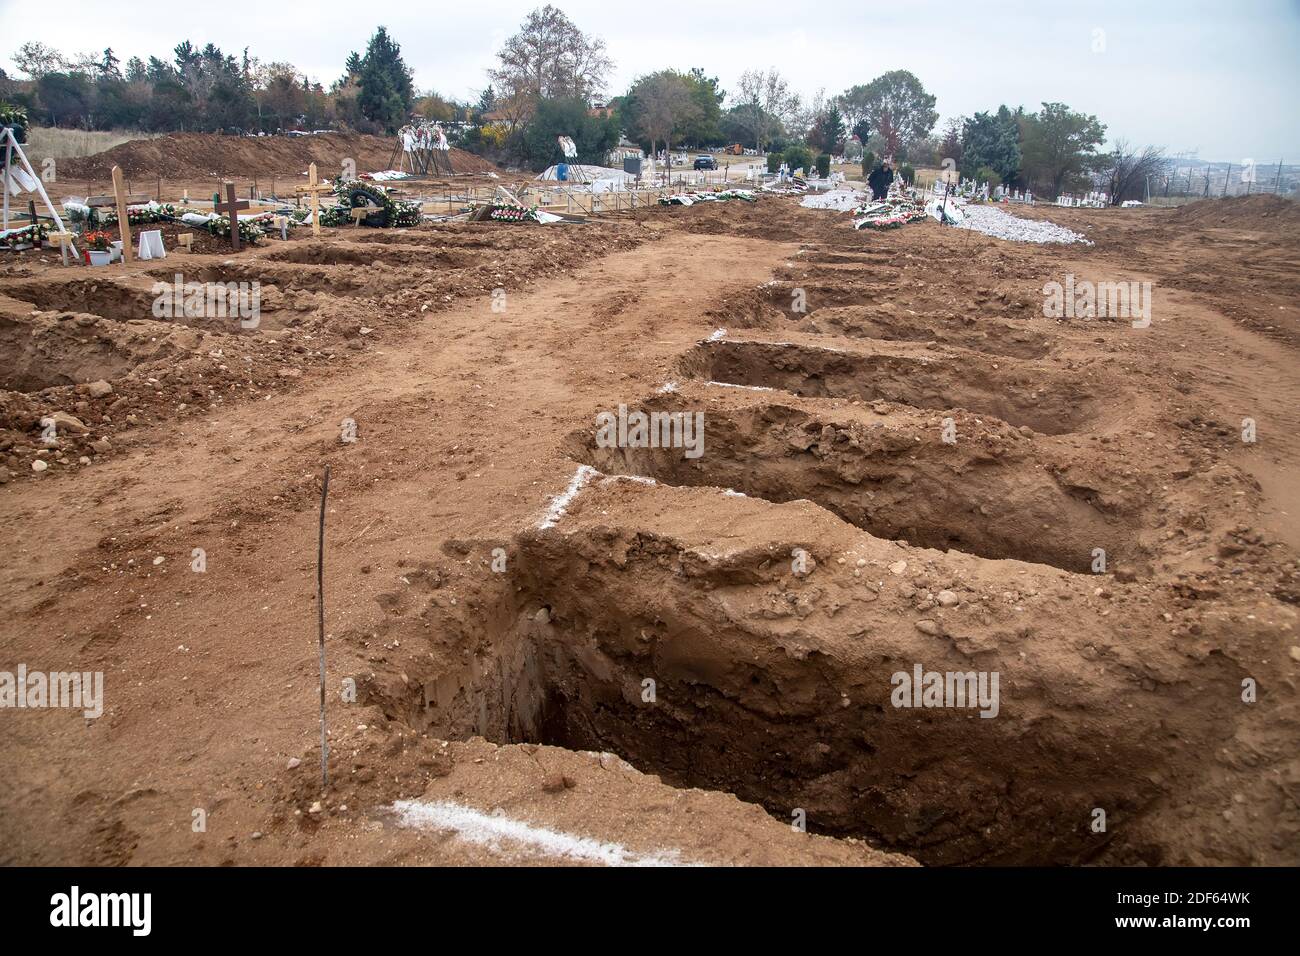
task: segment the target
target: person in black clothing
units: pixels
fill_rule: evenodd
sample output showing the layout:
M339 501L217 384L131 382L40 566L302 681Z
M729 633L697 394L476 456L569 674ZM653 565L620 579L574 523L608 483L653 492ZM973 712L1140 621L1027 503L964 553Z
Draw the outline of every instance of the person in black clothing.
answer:
M868 184L871 189L873 201L884 200L887 196L889 188L894 178L894 174L890 164L886 161L869 175Z

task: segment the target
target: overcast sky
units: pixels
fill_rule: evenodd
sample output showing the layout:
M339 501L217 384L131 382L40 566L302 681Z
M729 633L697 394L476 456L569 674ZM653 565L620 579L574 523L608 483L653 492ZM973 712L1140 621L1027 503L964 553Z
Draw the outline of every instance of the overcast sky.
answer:
M782 2L563 0L557 3L583 30L603 38L617 67L608 93L621 93L635 76L665 67L702 67L730 90L744 69L777 66L801 94L836 93L891 69L910 69L936 97L941 118L1012 105L1057 101L1098 116L1111 136L1162 146L1172 153L1197 148L1202 159L1300 162L1300 0L1179 0L1175 2L952 2L833 0L817 3ZM416 85L458 99L470 99L485 86L495 52L537 0L389 0L383 3L329 0L298 4L261 0L183 3L172 0L50 0L0 0L0 62L13 73L10 55L25 41L38 40L69 54L111 46L123 62L132 55L165 57L182 38L237 53L246 46L263 61L287 61L327 85L338 76L348 51L361 50L376 25L387 25L415 73Z

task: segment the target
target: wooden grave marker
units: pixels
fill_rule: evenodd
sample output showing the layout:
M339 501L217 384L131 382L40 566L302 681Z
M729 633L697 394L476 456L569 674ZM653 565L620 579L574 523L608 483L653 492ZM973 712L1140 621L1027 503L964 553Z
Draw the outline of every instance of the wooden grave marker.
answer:
M230 236L233 249L238 252L241 248L241 242L238 226L238 210L251 208L248 200L237 200L235 194L235 186L233 182L226 182L227 201L223 203L214 203L214 210L229 217L230 223Z
M118 222L122 243L122 256L124 265L128 263L133 259L128 211L128 196L124 185L121 167L115 165L112 170L112 179L115 202L118 216Z
M314 237L320 237L319 208L319 194L333 191L331 187L318 182L316 164L312 163L309 167L309 183L305 186L295 186L295 192L301 194L309 194L312 223L312 232Z

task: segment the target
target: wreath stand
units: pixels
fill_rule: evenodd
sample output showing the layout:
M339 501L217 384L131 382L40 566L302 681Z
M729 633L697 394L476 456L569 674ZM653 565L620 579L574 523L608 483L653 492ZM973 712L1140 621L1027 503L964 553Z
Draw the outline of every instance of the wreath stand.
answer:
M0 188L3 192L3 229L8 230L10 226L10 191L11 175L15 155L35 186L35 190L44 202L60 232L49 238L57 239L64 252L64 262L66 266L66 249L70 245L74 256L78 255L75 245L62 220L43 187L40 177L36 175L13 131L12 127L5 126L0 141L4 146L4 162L0 172ZM39 224L34 217L32 226L39 229Z

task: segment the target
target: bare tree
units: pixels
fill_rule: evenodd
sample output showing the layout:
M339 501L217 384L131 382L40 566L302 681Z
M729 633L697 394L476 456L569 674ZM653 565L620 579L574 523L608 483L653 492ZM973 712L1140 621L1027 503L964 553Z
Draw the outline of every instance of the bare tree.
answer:
M761 153L766 145L798 108L799 97L790 91L788 83L774 67L765 71L747 70L740 78L734 115L740 126L753 135L756 149Z
M529 13L518 32L508 39L498 54L499 68L490 72L494 85L504 98L522 94L528 98L575 97L586 99L602 91L607 78L613 67L602 40L585 35L562 11L548 4Z
M36 80L49 73L65 71L68 67L68 62L59 51L38 42L29 42L21 45L12 58L19 71Z
M1108 168L1103 171L1107 182L1112 205L1117 205L1128 199L1144 198L1147 176L1157 176L1164 173L1167 162L1162 148L1146 146L1140 153L1125 140L1117 141L1111 153Z

